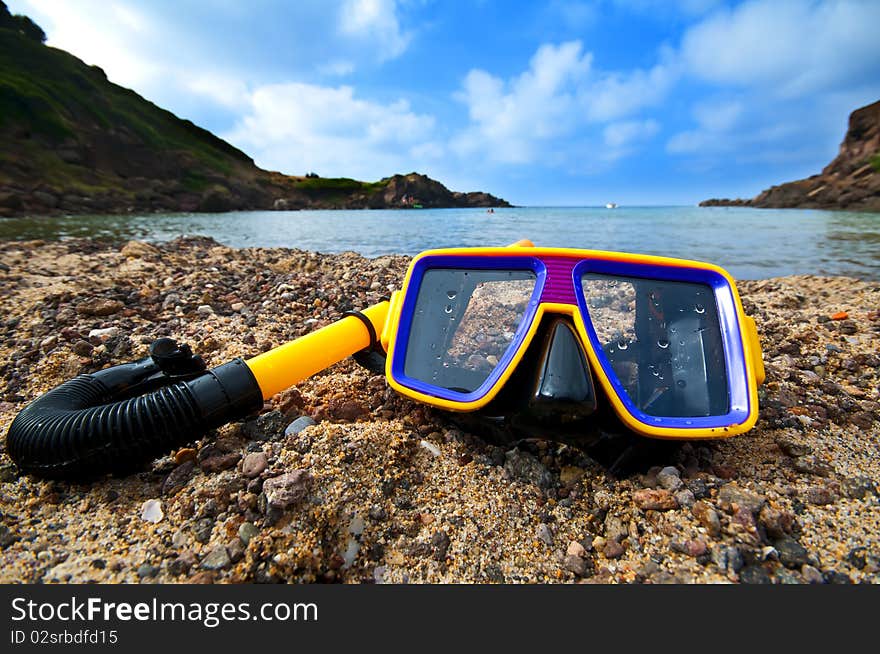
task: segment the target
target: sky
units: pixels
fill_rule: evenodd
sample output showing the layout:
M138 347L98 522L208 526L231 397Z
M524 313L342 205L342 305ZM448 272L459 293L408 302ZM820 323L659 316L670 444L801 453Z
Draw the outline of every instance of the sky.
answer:
M752 197L768 186L818 173L836 154L852 110L880 99L880 0L583 0L253 0L6 0L11 12L29 15L46 31L49 43L105 70L110 80L217 134L250 155L260 167L288 173L375 180L397 173L422 172L459 191L484 190L516 204L545 206L694 204L709 197Z

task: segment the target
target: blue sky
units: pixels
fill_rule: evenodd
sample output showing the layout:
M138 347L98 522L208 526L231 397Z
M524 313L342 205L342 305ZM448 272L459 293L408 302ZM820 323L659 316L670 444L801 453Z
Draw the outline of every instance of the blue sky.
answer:
M46 30L49 43L103 68L113 81L231 141L266 168L292 174L315 173L373 180L398 172L422 171L456 190L486 190L521 205L692 204L708 197L751 197L770 185L816 173L835 156L851 110L880 98L880 1L876 0L664 0L505 1L475 0L259 0L251 3L238 0L6 0L12 12L28 14Z

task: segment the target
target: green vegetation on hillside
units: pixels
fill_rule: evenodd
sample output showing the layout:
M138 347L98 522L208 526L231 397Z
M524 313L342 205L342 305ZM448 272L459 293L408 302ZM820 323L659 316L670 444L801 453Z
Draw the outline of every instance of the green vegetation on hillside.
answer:
M870 160L870 162L874 170L880 172L880 152L876 153Z
M369 195L376 191L384 189L387 185L387 180L382 180L375 182L364 182L348 178L334 178L306 177L293 183L293 188L314 199L330 199L346 197L359 193Z

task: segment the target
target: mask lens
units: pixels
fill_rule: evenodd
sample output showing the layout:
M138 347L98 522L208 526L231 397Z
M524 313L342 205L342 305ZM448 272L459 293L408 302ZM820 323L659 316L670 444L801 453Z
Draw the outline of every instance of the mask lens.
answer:
M699 283L652 280L592 273L582 275L582 286L591 323L611 369L605 371L618 379L633 405L648 415L662 417L692 417L726 415L729 410L729 391L722 338L714 292L710 286Z
M465 269L430 269L424 273L420 284L407 344L404 368L406 376L429 384L460 392L473 392L485 382L510 348L527 310L537 278L532 271L508 271Z

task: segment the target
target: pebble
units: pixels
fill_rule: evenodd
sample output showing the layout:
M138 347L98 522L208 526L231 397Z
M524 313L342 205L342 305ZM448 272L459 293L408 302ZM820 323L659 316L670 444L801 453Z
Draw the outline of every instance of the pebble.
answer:
M93 298L80 303L77 307L77 312L83 315L101 317L112 315L122 310L124 306L121 301L97 298Z
M198 314L207 316L214 314L214 310L209 304L203 304L198 306L196 310Z
M622 556L625 552L624 546L619 542L615 540L608 540L605 544L602 550L604 556L609 559L616 559Z
M88 337L90 340L94 339L105 342L111 338L116 337L119 333L118 328L114 327L108 327L110 328L96 329L89 330Z
M823 477L829 477L834 473L833 468L815 456L801 456L794 459L793 466L796 471L807 474Z
M571 541L568 546L566 554L570 556L585 557L587 554L586 550L582 544L576 541Z
M421 440L419 444L422 448L426 450L430 453L435 457L441 456L441 450L437 446L430 442L425 440Z
M312 478L310 473L304 469L298 469L264 481L263 487L269 508L285 509L304 500L311 486Z
M678 508L678 504L675 498L670 491L663 489L640 489L633 492L632 496L633 500L638 507L643 510L652 510L663 511L672 510Z
M289 424L284 431L284 435L287 436L297 434L306 428L318 424L315 420L308 416L300 416Z
M141 511L141 519L154 524L162 521L164 515L161 503L158 499L149 499L142 504Z
M808 552L801 543L790 537L784 537L773 542L780 561L786 568L797 569L809 562L809 556Z
M510 479L515 479L536 485L542 488L550 488L554 482L554 477L545 466L532 455L515 448L506 452L503 467L506 476Z
M584 558L576 555L569 554L564 557L562 567L566 570L574 574L579 577L583 577L586 576L587 570L587 563Z
M732 511L734 504L743 508L753 513L757 513L766 501L765 497L741 487L735 482L723 485L718 494L719 506L726 511Z
M586 473L584 469L574 466L563 466L560 471L560 481L563 485L568 486L575 484L583 478Z
M810 504L819 505L827 505L832 504L838 501L839 497L834 491L827 487L823 486L814 486L806 489L803 494L804 499Z
M175 494L185 487L194 474L195 468L195 461L189 460L183 463L170 472L163 482L162 487L162 494L167 496Z
M262 451L258 452L254 452L247 455L242 462L242 474L251 479L259 476L268 466L268 458L265 452Z
M137 573L138 577L142 579L155 577L159 573L159 568L155 566L146 563L138 566Z
M251 540L260 533L259 529L251 522L243 522L238 529L238 535L240 539L245 546L248 546Z
M660 487L669 491L675 491L682 487L683 483L680 477L680 471L675 467L669 466L661 469L657 474L657 482Z
M801 568L801 573L804 583L811 584L821 584L825 583L824 577L818 569L810 565L804 564Z
M553 545L553 535L551 530L549 526L544 523L539 523L537 530L536 535L538 539L548 545Z
M232 563L226 547L221 545L216 547L209 552L201 562L201 568L208 570L219 570L227 567Z
M674 493L674 497L677 503L683 508L691 508L694 504L696 500L694 494L691 490L684 488Z
M708 502L700 500L696 502L692 508L692 513L702 527L703 526L711 536L716 537L720 535L721 529L720 519L718 514Z

